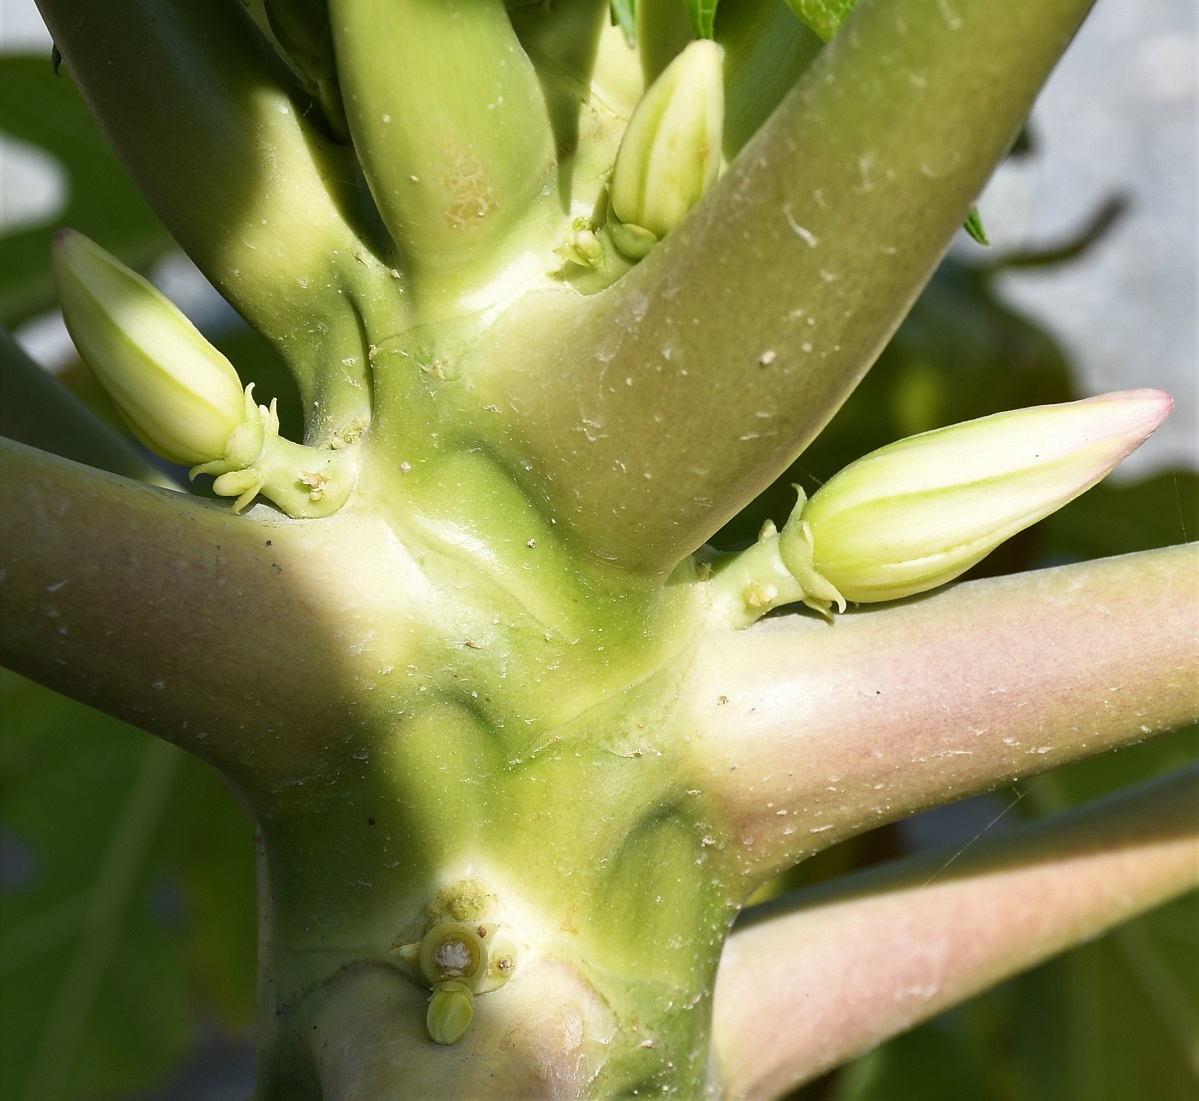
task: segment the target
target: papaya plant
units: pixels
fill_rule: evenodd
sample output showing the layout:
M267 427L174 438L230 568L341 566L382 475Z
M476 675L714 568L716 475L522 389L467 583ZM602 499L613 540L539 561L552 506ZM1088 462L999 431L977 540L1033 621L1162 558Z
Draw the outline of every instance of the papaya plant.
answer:
M963 224L981 236L974 200L1090 6L1088 0L724 0L553 0L549 4L474 0L39 0L59 52L126 165L181 246L289 367L303 410L302 439L288 439L276 408L152 286L87 237L64 229L53 243L53 277L71 337L142 444L210 484L219 502L182 492L34 375L12 376L26 443L4 442L3 663L184 748L218 769L255 821L259 858L258 1099L773 1097L1008 975L1195 886L1199 873L1194 770L978 844L954 861L914 859L740 914L755 891L798 862L876 825L1196 721L1195 548L1186 546L947 586L1004 541L1097 483L1169 414L1169 396L1147 389L999 414L901 439L850 464L739 550L709 542L790 467L856 387Z

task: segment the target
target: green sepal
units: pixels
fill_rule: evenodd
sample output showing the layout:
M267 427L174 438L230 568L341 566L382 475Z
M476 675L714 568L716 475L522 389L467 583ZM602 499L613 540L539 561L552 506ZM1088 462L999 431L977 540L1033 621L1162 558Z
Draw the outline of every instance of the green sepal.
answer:
M714 23L718 0L685 0L687 9L695 35L699 39L712 39L714 35Z
M798 17L825 41L830 40L854 8L856 0L787 0L788 4Z
M965 232L978 244L985 247L989 247L990 243L987 235L977 206L973 206L963 225Z
M188 473L193 480L199 474L215 475L212 490L219 496L236 497L231 511L240 512L260 494L271 500L293 519L309 519L329 516L343 506L357 482L358 452L353 448L320 448L294 442L279 435L279 422L275 401L269 407L254 405L250 385L245 392L246 420L231 436L223 458L195 466Z
M611 17L613 24L619 27L622 32L629 47L635 49L637 40L636 27L636 21L635 0L610 0Z

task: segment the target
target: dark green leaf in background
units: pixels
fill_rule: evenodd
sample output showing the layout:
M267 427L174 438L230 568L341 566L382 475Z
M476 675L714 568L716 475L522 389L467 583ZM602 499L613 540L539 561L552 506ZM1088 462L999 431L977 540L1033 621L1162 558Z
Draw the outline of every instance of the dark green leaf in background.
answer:
M67 175L68 191L65 210L48 223L23 229L0 239L0 324L10 329L55 305L48 267L49 246L54 233L65 224L85 233L132 267L142 270L175 244L133 184L80 97L65 70L56 78L49 56L0 56L0 132L39 148L57 160Z
M983 1070L964 1048L958 1036L940 1021L903 1035L857 1061L842 1078L835 1096L837 1101L931 1101L935 1098L968 1098L972 1101L999 1101L985 1077Z
M254 936L254 882L252 828L216 774L180 750L5 672L0 680L3 735L0 745L0 978L0 1096L18 1101L56 1101L109 1097L143 1087L159 1078L188 1053L204 1023L235 1031L247 1027L253 1015Z
M1046 559L1052 562L1076 561L1137 551L1195 540L1199 535L1199 474L1188 469L1164 472L1136 483L1106 481L1044 521Z

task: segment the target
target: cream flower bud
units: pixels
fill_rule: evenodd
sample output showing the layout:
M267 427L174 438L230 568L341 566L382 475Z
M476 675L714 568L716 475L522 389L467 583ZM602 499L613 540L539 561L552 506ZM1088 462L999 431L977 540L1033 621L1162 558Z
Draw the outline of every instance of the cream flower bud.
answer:
M615 222L633 228L623 234L613 228L613 240L624 252L628 246L641 255L682 220L716 179L720 167L724 104L721 49L712 40L692 41L657 78L636 106L618 150L610 184L610 206Z
M191 466L190 475L213 474L216 494L235 497L234 512L243 509L261 492L294 518L329 516L343 505L355 485L357 467L351 451L310 447L281 438L275 405L261 406L254 401L252 384L244 389L235 369L158 290L82 234L64 230L54 239L51 267L67 327L80 353L95 372L136 436L151 450L170 461Z
M222 459L233 432L246 421L248 405L236 370L161 292L88 238L69 229L56 235L51 254L53 276L67 328L79 352L98 377L135 435L151 450L174 463L193 465Z
M861 602L891 600L925 591L954 579L1008 538L1048 515L1098 482L1146 439L1172 410L1172 399L1162 391L1146 389L1105 395L1072 403L1007 412L911 437L873 452L837 473L805 505L802 501L779 537L783 562L795 558L846 600Z

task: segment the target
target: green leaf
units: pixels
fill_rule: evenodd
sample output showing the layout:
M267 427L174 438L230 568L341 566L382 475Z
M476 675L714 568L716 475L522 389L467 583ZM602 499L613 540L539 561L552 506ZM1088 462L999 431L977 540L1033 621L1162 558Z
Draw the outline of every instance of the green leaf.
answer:
M714 37L714 22L718 0L686 0L686 6L696 37L702 39L710 39Z
M620 27L627 43L632 48L636 46L636 21L635 0L610 0L611 15L613 23Z
M940 1021L904 1034L858 1060L842 1077L835 1095L837 1101L931 1101L936 1098L969 1097L976 1101L998 1101L996 1093L989 1087L984 1072L955 1031Z
M201 1019L240 1029L252 1018L254 932L251 827L214 773L181 751L6 672L0 682L5 724L0 749L0 781L6 794L0 827L5 869L0 885L0 976L6 996L0 1001L0 1096L53 1101L103 1097L143 1088L174 1066L189 1050Z
M826 41L832 38L854 7L855 0L787 0L788 4L801 20Z
M64 223L88 235L131 267L142 269L175 244L136 188L67 75L55 77L51 62L41 54L0 57L0 84L7 90L0 102L0 132L39 148L56 159L67 175L68 193L66 208L47 223L22 229L0 238L0 323L9 328L55 304L48 264L50 240Z
M1017 980L1017 1011L1013 1020L1014 1054L1011 1096L1030 1101L1085 1098L1089 1101L1186 1101L1194 1096L1196 1082L1193 1051L1196 1022L1199 1018L1199 970L1194 931L1199 925L1199 899L1193 894Z

